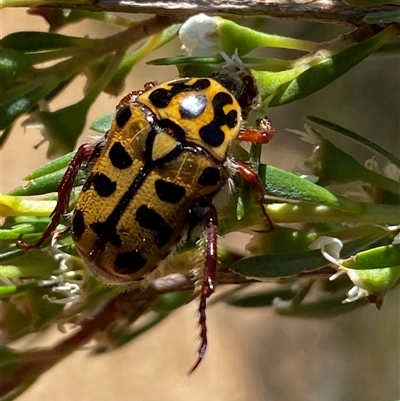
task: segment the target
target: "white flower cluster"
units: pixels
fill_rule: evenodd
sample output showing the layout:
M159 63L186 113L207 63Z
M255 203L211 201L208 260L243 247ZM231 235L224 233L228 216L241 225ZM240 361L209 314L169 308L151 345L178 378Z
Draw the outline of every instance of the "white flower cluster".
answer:
M51 303L64 304L64 311L68 310L81 301L83 294L83 283L82 270L76 270L77 264L80 268L80 259L70 255L60 250L60 244L53 244L53 245L45 249L55 260L59 262L59 269L55 271L48 280L43 280L38 284L43 287L51 287L53 292L63 296L61 297L46 297Z

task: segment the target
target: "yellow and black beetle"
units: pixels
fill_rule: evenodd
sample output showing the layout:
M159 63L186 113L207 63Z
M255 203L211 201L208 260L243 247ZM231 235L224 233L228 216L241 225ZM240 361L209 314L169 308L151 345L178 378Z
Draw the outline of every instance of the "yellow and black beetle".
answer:
M205 254L203 271L198 275L201 279L198 285L200 299L199 314L201 341L198 358L191 371L196 368L204 356L207 347L206 300L214 291L217 262L217 212L211 201L233 174L239 174L253 185L268 228L273 228L262 204L263 189L257 174L242 162L229 155L230 146L234 140L268 143L274 131L265 118L258 128L241 128L242 118L249 110L257 92L250 77L244 77L240 85L223 73L211 78L182 78L160 84L148 83L143 91L135 91L124 97L119 104L109 132L96 143L82 144L68 167L58 189L58 203L52 214L52 221L39 241L35 245L18 244L26 249L40 247L56 228L63 214L67 212L70 195L78 172L83 163L89 163L90 172L76 203L72 220L72 237L89 270L105 283L115 285L140 281L164 259L185 231L189 233L194 226L202 224L204 231Z

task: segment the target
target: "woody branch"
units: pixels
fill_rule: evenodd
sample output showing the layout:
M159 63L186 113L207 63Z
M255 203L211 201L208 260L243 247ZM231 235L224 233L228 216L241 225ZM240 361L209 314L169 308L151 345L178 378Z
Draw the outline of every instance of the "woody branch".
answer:
M187 1L165 0L63 0L56 1L51 0L4 0L1 7L28 7L39 6L63 8L77 8L96 11L109 11L135 13L146 13L169 17L173 23L185 20L189 17L199 13L215 14L225 17L265 17L306 20L337 24L358 26L363 24L363 18L369 13L387 11L400 11L400 4L394 4L376 7L364 8L349 5L340 0L317 0L313 1L305 0L193 0Z

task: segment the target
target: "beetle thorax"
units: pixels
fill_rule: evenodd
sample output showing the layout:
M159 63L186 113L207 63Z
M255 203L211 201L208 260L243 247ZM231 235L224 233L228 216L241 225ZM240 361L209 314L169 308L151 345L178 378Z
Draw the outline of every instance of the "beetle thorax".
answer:
M181 79L165 83L157 86L137 97L136 101L149 107L161 121L170 121L184 132L186 141L201 147L206 150L219 161L225 160L229 146L238 134L240 126L240 107L234 96L218 82L210 78L205 78L195 79Z

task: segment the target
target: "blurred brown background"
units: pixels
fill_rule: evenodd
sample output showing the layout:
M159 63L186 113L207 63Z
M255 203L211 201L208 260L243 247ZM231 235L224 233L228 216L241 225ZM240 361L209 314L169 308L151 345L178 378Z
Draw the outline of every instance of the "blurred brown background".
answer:
M40 378L19 400L24 401L144 400L149 401L169 400L258 401L343 401L360 400L367 401L394 400L400 398L399 343L399 290L388 294L381 312L371 305L342 316L329 319L297 319L278 316L270 309L240 309L218 304L208 308L209 348L206 359L197 371L189 377L185 374L194 360L197 347L196 311L197 303L193 302L173 314L156 327L124 348L96 357L88 357L88 352L84 350L75 353ZM331 120L347 128L360 131L392 151L399 148L399 60L387 57L372 57L337 82L310 98L270 112L278 135L265 151L269 163L291 169L307 157L308 146L298 142L292 147L288 145L293 138L284 128L303 129L302 115L310 114ZM32 147L43 139L37 130L16 130L1 153L1 193L21 184L22 177L45 162L46 143L36 150ZM310 39L326 40L339 32L340 28L311 24L303 24L285 21L274 21L267 24L268 32ZM1 36L16 30L47 30L47 26L40 18L27 16L24 9L6 9L1 12ZM141 88L145 81L175 78L176 70L172 68L153 67L142 64L134 69L124 91ZM61 32L73 35L105 36L114 30L99 23L87 23L69 27ZM89 122L99 115L114 109L117 99L102 94L89 116ZM84 80L80 79L68 90L69 96L64 96L52 105L55 109L73 102L81 92ZM175 42L153 55L152 58L179 53L179 43Z

